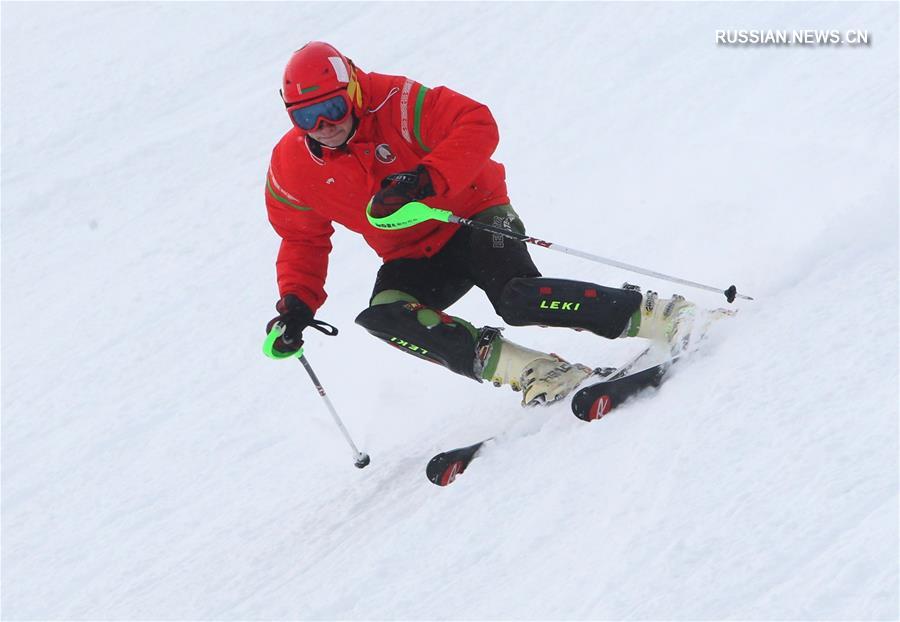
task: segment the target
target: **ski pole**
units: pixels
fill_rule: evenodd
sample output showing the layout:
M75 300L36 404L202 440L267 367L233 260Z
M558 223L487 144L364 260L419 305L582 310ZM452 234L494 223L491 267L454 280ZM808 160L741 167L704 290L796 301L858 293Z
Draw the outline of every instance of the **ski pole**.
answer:
M332 403L303 353L301 348L300 353L299 360L306 370L312 381L326 405L335 422L353 451L355 463L356 468L363 468L370 463L370 458L367 453L360 452L355 444Z
M641 274L696 288L723 294L730 304L737 298L753 300L750 296L739 294L735 285L724 289L661 273L539 239L509 230L489 225L454 215L451 211L434 208L420 202L409 202L395 212L383 218L371 217L371 200L366 211L369 223L380 229L388 230L406 228L428 220L433 220L466 226L546 248L555 250L599 263L608 265Z
M366 467L370 462L369 455L360 451L357 447L314 371L305 356L302 347L295 353L287 354L280 352L274 348L274 341L283 334L285 327L283 323L277 321L268 334L263 346L263 351L265 355L273 359L298 358L306 370L312 382L323 399L333 419L353 452L354 464L359 469ZM312 326L326 334L333 335L337 334L337 330L332 327L333 333L316 326Z

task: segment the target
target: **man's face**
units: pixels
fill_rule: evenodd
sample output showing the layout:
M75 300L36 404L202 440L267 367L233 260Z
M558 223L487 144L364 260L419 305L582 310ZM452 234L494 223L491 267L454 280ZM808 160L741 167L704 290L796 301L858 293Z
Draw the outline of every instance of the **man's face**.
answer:
M353 123L353 119L352 115L348 115L344 121L338 124L335 124L324 120L317 129L309 131L308 135L320 143L328 147L337 147L345 143L352 129Z

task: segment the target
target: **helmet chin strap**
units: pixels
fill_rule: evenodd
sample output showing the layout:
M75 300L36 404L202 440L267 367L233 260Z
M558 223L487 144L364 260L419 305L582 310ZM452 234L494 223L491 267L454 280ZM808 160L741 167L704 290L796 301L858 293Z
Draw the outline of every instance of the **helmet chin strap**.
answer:
M351 111L353 122L351 129L345 141L338 145L333 147L325 145L314 139L311 135L307 134L306 138L314 152L320 157L322 148L333 150L344 148L355 135L360 121L355 112L356 111Z

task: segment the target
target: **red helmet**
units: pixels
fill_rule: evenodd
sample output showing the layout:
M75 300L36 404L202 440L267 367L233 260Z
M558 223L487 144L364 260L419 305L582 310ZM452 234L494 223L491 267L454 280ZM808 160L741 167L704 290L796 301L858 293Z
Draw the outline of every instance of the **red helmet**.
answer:
M293 123L298 124L293 111L340 96L346 101L347 115L351 106L362 107L362 98L354 67L351 61L332 46L323 42L310 42L293 53L285 69L281 94ZM301 127L302 131L310 129Z

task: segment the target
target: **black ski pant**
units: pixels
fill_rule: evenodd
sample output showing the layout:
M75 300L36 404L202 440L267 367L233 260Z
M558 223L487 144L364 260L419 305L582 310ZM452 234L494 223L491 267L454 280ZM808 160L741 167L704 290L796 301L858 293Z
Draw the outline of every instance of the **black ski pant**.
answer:
M438 351L441 343L428 343L442 338L431 328L421 335L415 327L400 325L404 316L399 310L376 309L383 305L414 301L446 318L441 312L476 286L484 291L499 316L510 326L556 326L587 330L610 339L621 336L641 302L641 293L586 282L542 277L530 256L526 243L463 225L444 247L432 257L419 259L400 259L383 264L375 281L369 308L357 317L357 322L382 338L387 334L403 336L409 334ZM474 220L521 233L526 230L512 206L502 205L487 209L476 216ZM477 330L465 321L453 318L467 325L477 341Z
M401 291L415 298L419 303L443 311L476 286L484 291L498 315L506 320L506 308L502 296L504 288L512 279L519 277L540 277L541 274L532 261L525 243L461 225L460 229L439 252L430 258L394 260L383 264L377 275L370 302L380 293L389 290ZM505 205L491 208L475 216L474 220L524 233L524 227L511 206Z

